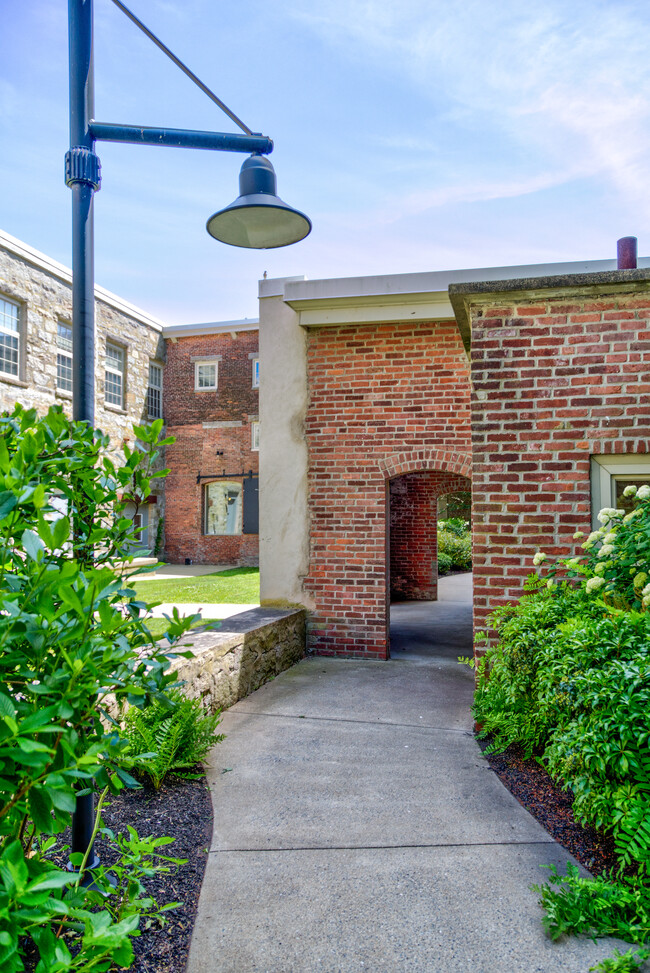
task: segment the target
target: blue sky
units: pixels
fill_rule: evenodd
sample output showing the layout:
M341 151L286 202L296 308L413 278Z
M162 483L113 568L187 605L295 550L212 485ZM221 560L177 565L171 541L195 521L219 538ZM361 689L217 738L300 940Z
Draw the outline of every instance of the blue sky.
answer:
M170 324L257 316L257 279L302 274L315 278L614 257L617 237L638 235L640 254L650 254L650 6L643 0L538 0L534 5L513 0L290 0L127 0L127 5L253 129L272 137L279 195L313 218L312 236L292 247L273 251L246 251L219 245L204 231L206 218L236 197L242 155L97 143L104 181L95 202L96 281ZM0 228L69 266L70 262L70 193L63 183L63 158L68 145L67 8L64 0L4 1L0 82ZM229 131L237 128L108 0L95 0L96 118L103 121Z

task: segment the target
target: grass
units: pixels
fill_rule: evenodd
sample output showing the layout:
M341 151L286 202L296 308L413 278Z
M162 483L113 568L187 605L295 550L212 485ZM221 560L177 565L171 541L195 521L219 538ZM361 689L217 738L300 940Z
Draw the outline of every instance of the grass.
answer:
M136 577L133 584L139 597L149 602L180 605L189 603L210 604L259 604L260 593L259 584L259 569L255 567L239 567L198 577L191 577L180 579L147 579L146 575Z

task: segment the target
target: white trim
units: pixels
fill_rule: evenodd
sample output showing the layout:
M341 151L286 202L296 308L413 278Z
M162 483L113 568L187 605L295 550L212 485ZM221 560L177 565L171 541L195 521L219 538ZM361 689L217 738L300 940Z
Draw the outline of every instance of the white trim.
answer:
M597 529L601 526L597 519L598 513L605 507L616 507L616 480L632 479L650 477L650 453L629 453L627 454L610 454L592 455L591 462L592 529Z
M216 358L197 360L194 364L194 389L196 392L215 391L218 387L219 359L215 357ZM215 370L215 374L214 385L199 385L199 369L206 366L210 366L213 365Z
M166 326L163 329L163 338L175 341L179 338L217 334L246 332L259 330L259 318L249 318L239 320L222 322L214 322Z
M0 247L4 248L26 262L72 286L72 273L70 269L8 234L0 229ZM109 291L99 285L95 285L95 299L100 300L133 318L155 331L162 332L166 325L161 321Z
M413 273L315 280L297 277L259 281L259 299L279 297L297 313L299 324L306 327L333 326L344 324L439 320L453 320L455 316L448 294L449 284L522 279L604 272L616 270L616 260L595 260L542 264ZM650 268L650 256L638 259L638 269Z
M259 355L251 356L252 368L252 389L259 389L260 383L260 362Z
M259 451L260 424L258 419L251 422L251 451Z

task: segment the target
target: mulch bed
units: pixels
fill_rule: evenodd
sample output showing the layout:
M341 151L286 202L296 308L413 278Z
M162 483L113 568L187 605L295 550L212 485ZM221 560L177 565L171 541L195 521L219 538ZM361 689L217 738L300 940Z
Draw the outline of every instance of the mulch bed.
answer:
M489 763L502 782L524 807L536 818L549 834L594 875L599 875L617 866L613 840L590 827L584 827L577 822L571 808L573 798L570 791L564 791L555 785L546 770L534 758L524 759L523 748L513 745L500 754L485 754ZM490 741L479 741L481 747L484 751Z
M140 837L174 837L174 842L161 848L161 854L188 860L178 870L154 875L145 881L146 891L162 905L172 902L181 902L180 906L165 913L166 925L156 928L152 927L131 940L136 959L130 969L134 973L185 973L201 887L213 831L213 814L210 793L204 775L198 779L167 778L158 793L148 784L137 790L124 790L104 806L102 815L105 823L114 833L126 832L128 824L134 827ZM111 849L99 837L96 843L96 850L103 864L111 866ZM32 971L39 960L36 951L31 945L26 947L26 971ZM67 856L60 853L53 858L60 867L66 867ZM70 845L70 831L60 835L59 845Z
M213 829L213 814L210 794L205 777L195 780L169 777L158 792L146 785L140 790L122 791L103 812L104 821L114 832L125 831L129 823L142 836L169 836L175 839L174 843L161 848L161 853L188 861L175 872L158 874L145 882L147 890L161 905L175 901L182 902L179 907L166 913L167 924L161 928L148 930L132 940L136 960L130 969L139 973L183 973L186 967L193 927ZM101 842L97 852L102 855Z

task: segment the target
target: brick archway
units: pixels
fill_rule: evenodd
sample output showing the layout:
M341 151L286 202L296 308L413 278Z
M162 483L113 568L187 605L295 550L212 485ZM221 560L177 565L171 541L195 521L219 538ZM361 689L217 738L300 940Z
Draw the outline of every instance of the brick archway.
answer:
M396 453L382 459L379 464L379 468L388 480L408 473L425 472L437 472L452 473L472 479L472 458L470 453L463 453L434 446Z

